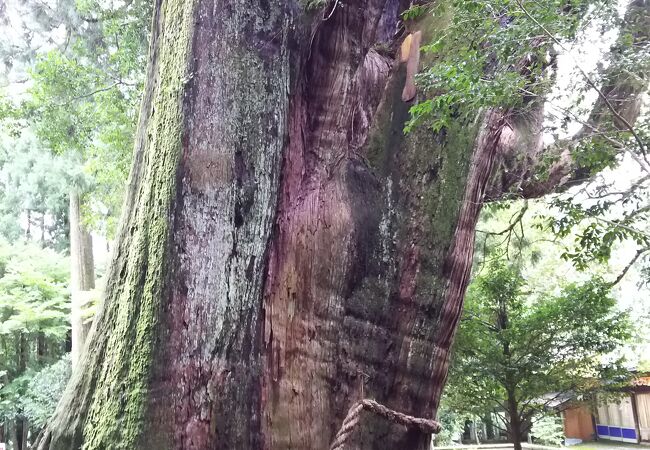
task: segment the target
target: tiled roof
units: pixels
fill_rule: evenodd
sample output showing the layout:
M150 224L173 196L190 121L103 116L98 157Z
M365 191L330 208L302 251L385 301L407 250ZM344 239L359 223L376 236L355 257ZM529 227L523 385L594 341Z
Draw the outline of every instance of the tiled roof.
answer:
M642 376L644 377L639 377L635 378L632 382L633 386L650 386L650 376Z

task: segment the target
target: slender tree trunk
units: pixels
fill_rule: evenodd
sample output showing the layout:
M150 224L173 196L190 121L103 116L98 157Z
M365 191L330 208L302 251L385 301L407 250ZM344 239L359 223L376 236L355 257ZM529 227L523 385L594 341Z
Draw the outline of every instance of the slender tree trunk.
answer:
M507 401L508 411L507 411L509 418L508 431L515 450L522 450L522 443L524 439L522 431L522 425L519 414L517 401L514 392L509 390L507 396Z
M39 220L40 230L40 242L42 246L45 246L45 213L41 213Z
M26 372L29 359L29 342L26 334L22 333L18 333L18 345L17 362L16 366L17 370L17 375L20 376ZM26 449L25 431L26 421L23 417L16 415L14 422L14 429L15 435L14 444L16 450L22 450Z
M11 427L11 431L12 437L11 442L15 450L20 450L19 431L18 419L16 417L13 421L12 419Z
M92 237L81 221L80 204L80 195L78 191L73 189L70 193L69 208L70 240L71 280L71 334L72 338L71 357L73 370L77 365L91 324L84 324L83 308L88 299L88 292L95 288L94 262L92 244Z
M477 422L475 418L473 418L472 421L472 428L473 430L475 443L478 445L480 445L479 434L478 429Z
M20 418L21 417L16 417L15 422L15 433L16 439L14 443L15 445L15 450L25 450L24 431L24 419Z
M21 419L22 433L22 440L21 438L22 446L22 450L27 450L29 447L29 421L26 417Z
M27 222L26 226L25 235L26 239L30 239L31 237L31 210L28 209L27 212Z
M400 0L334 1L314 10L312 2L284 0L156 0L149 65L127 197L102 306L81 363L39 444L39 449L327 449L352 403L368 396L393 409L419 417L434 417L447 372L449 349L459 319L472 261L475 226L495 158L513 136L501 137L509 126L504 111L486 110L474 120L454 123L438 134L422 128L404 137L403 130L411 104L401 100L407 69L394 58L403 35L396 35L399 15L409 4ZM347 448L354 449L427 449L430 437L364 412Z
M486 434L486 439L489 440L494 440L496 436L495 435L493 420L492 418L492 414L488 414L482 419L484 424L485 424Z
M47 342L44 333L39 331L37 334L36 350L36 354L38 362L40 363L44 362L45 358L47 355Z

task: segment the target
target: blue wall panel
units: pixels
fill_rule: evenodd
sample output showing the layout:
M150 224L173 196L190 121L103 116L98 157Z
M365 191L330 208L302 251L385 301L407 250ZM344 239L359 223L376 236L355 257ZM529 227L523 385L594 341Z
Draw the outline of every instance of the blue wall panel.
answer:
M610 426L609 429L609 435L612 437L622 437L622 431L620 427L616 427Z
M622 428L622 437L624 438L631 439L635 439L637 438L635 429L626 428Z

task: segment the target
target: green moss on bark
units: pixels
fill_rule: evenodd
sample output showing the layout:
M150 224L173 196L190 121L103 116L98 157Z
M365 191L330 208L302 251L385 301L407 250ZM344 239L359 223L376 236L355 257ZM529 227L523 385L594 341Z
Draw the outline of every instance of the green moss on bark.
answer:
M421 123L406 136L402 130L409 117L409 105L401 101L400 95L404 77L404 68L398 68L388 85L386 97L378 112L366 149L368 161L376 174L384 179L384 186L393 186L392 192L385 195L401 197L401 215L411 214L422 229L421 237L427 241L423 259L428 265L419 282L427 286L417 290L429 294L441 291L443 281L439 279L446 252L453 236L463 195L471 157L478 131L479 119L472 123L455 122L437 134ZM398 235L406 236L410 231L403 229L398 231ZM385 202L393 201L386 197ZM412 222L402 221L406 225Z
M49 443L43 442L51 450L82 448L86 450L148 448L138 441L144 427L145 413L149 397L148 384L152 366L152 357L157 338L156 331L160 305L166 289L170 234L183 127L182 97L188 74L188 62L194 1L169 0L156 5L151 55L155 70L151 70L142 111L147 120L141 120L134 167L130 178L131 190L127 197L128 219L123 221L106 290L105 304L82 362L82 370L75 374L62 403L49 427Z
M147 128L149 143L144 162L146 166L140 185L135 224L127 239L129 247L124 274L115 281L123 287L108 290L108 294L116 292L114 298L108 298L116 326L107 339L106 352L101 365L101 380L97 386L84 428L84 449L135 448L142 429L148 397L148 384L152 363L152 356L157 336L155 332L160 304L164 296L173 201L176 188L176 173L181 150L182 118L182 94L187 73L193 3L181 1L165 1L161 13L163 31L159 59L159 78L153 100L153 113Z

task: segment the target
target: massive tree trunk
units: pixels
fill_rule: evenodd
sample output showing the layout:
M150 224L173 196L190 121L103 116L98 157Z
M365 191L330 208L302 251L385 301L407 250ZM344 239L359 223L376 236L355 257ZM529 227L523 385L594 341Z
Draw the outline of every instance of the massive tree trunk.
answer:
M70 244L71 276L71 360L73 369L77 366L90 326L84 319L83 310L89 298L89 291L95 288L95 279L92 237L84 225L81 218L80 193L74 188L70 193L69 206Z
M327 449L351 404L369 397L395 410L419 417L434 417L447 372L449 349L462 307L472 259L475 226L494 161L508 139L505 111L486 111L467 123L458 122L437 134L423 128L404 137L403 130L411 104L401 100L407 69L394 58L403 34L396 34L399 14L409 3L401 0L370 0L351 2L282 1L158 0L155 8L149 68L125 209L101 311L95 321L82 362L40 443L40 449ZM347 448L412 450L428 448L429 436L364 412Z

